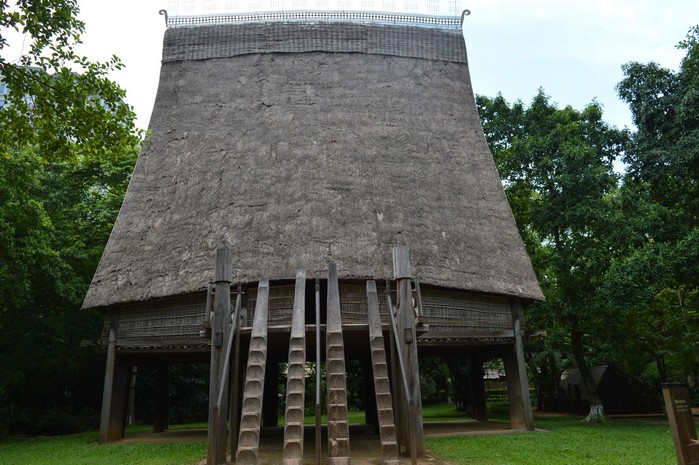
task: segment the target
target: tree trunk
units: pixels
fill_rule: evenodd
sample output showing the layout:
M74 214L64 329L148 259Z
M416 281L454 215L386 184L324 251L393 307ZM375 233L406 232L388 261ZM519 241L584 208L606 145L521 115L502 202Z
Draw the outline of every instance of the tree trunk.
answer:
M667 371L665 363L664 356L659 353L653 352L652 354L656 362L656 366L659 373L661 383L666 383L668 379Z
M602 423L606 421L603 405L599 396L595 382L585 360L584 355L583 336L576 317L573 317L571 323L571 341L573 356L581 374L585 387L587 391L590 404L590 409L588 415L583 421L589 423Z

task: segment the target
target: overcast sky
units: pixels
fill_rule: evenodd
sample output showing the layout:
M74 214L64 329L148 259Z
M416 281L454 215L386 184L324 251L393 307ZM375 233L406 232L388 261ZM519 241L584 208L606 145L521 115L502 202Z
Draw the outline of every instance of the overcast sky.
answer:
M464 32L475 94L493 96L500 91L509 102L518 99L529 102L540 86L561 106L570 105L580 109L595 98L603 105L605 120L620 127L631 126L630 112L616 95L615 86L622 78L621 65L629 61L654 62L676 70L684 53L675 47L691 26L699 24L699 0L549 0L464 0L471 11L464 24ZM165 22L157 12L168 4L166 0L79 0L82 18L87 24L82 51L95 59L104 59L114 54L121 58L126 67L112 76L127 92L127 100L138 114L138 126L147 128L157 88Z

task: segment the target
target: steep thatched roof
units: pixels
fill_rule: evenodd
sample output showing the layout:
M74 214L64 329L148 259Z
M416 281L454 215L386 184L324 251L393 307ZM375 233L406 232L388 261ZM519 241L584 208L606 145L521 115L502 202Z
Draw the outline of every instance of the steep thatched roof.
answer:
M323 276L327 260L337 261L340 278L361 277L392 278L392 245L409 244L415 269L422 283L534 299L543 298L505 197L477 116L461 31L359 24L288 24L274 23L170 29L166 32L160 83L150 126L152 133L140 156L121 211L83 306L89 308L199 291L212 279L215 248L226 246L235 251L234 280L253 283L263 275L273 280L294 278L296 267L305 266L310 277Z

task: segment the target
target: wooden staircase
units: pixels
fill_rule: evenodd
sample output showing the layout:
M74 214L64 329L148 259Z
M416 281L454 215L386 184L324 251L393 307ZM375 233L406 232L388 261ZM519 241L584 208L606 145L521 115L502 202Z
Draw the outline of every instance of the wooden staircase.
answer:
M267 333L269 284L267 278L259 281L254 320L251 335L243 398L238 446L235 462L238 465L256 465L258 461L259 440L267 354Z
M305 334L305 287L306 275L304 270L297 271L289 349L287 383L283 454L283 465L303 465L304 424L305 384L306 343Z
M326 370L327 374L328 442L328 465L345 465L350 463L349 425L348 420L344 347L341 318L341 311L336 263L330 262L328 266L327 322L326 329Z
M327 424L328 444L326 464L331 465L350 465L350 442L347 397L346 369L338 275L335 263L329 262L328 267L326 340ZM237 450L234 457L236 465L257 465L258 461L268 344L269 280L261 278L258 288L253 325L250 335L249 353L244 386ZM289 344L284 437L282 457L282 465L304 465L304 424L306 357L306 274L304 269L297 270ZM380 316L376 283L371 280L366 282L369 338L381 447L381 464L386 465L400 465L400 452L394 415L393 396L388 371L387 357ZM320 364L320 320L318 280L316 280L316 361ZM398 351L402 391L409 392L404 361ZM319 419L316 422L316 464L320 463ZM391 331L395 338L397 327L394 314L391 318ZM414 445L410 451L413 465L417 456ZM319 413L319 390L316 394L316 409ZM235 309L240 307L240 290ZM216 459L208 463L217 465L220 461ZM406 396L409 404L413 404L411 396ZM393 306L389 295L389 308Z
M375 281L371 280L366 283L367 291L369 335L376 403L377 407L383 464L388 465L399 465L399 449L396 437L396 430L394 420L392 399L386 357L385 345L381 327L378 299Z

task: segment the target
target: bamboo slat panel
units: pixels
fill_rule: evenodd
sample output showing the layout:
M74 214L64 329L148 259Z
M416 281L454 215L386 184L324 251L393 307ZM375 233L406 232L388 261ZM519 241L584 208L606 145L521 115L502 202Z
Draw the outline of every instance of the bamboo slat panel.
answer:
M269 290L268 307L268 326L291 326L293 313L294 294L295 288L293 284L287 285L271 285ZM254 320L254 313L257 297L257 289L250 289L247 291L248 297L247 314L247 321L250 326Z
M422 317L422 322L430 325L430 332L441 331L448 331L453 332L460 329L489 331L496 330L513 330L513 324L509 298L505 297L470 294L461 292L423 288L422 293L423 310Z
M118 338L121 342L130 339L169 339L193 337L198 337L204 317L205 297L197 295L178 298L167 299L154 303L142 303L126 306L118 312ZM103 330L103 339L108 331L108 319L105 319L105 326Z

